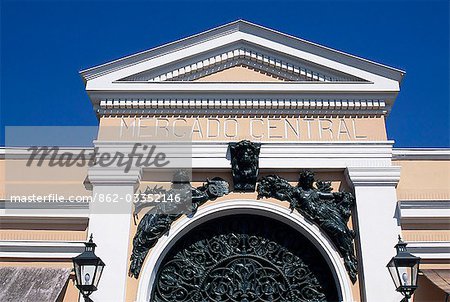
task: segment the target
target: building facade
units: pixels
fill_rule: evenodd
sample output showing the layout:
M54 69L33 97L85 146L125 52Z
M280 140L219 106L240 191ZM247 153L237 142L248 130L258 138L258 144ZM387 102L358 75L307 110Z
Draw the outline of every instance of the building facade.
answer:
M62 203L44 211L21 212L3 207L0 228L0 267L1 301L43 300L54 301L79 301L78 292L74 285L71 258L80 253L89 234L93 232L98 254L106 264L98 289L91 297L95 301L398 301L403 297L396 291L385 264L396 254L394 248L399 234L408 244L409 251L422 259L418 287L412 301L445 301L450 291L450 175L450 149L395 149L387 136L385 122L399 91L404 72L240 20L190 37L82 71L88 94L99 120L98 137L93 143L97 155L120 153L136 158L135 145L152 142L173 162L168 167L151 165L133 166L125 171L122 167L96 164L73 167L51 167L44 164L52 159L48 155L40 167L24 166L31 154L27 148L5 148L0 163L5 171L3 195L6 204L12 192L23 195L14 185L34 173L41 182L34 181L33 193L113 197L119 201L116 205ZM156 195L190 201L184 209L153 203L149 206L137 206L128 200ZM58 159L65 152L80 154L93 152L94 148L67 148L58 150ZM11 171L23 171L11 177ZM18 280L31 280L25 285Z

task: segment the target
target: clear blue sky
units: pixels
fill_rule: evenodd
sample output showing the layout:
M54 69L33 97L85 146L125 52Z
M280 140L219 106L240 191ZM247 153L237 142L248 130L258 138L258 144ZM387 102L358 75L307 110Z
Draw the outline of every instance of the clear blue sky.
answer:
M138 2L126 1L7 1L1 0L1 123L2 127L0 144L4 144L4 125L97 125L97 120L77 71L181 38L240 18L330 47L401 69L407 72L401 88L401 92L387 121L389 139L396 139L396 147L449 147L449 1L283 1L182 1Z

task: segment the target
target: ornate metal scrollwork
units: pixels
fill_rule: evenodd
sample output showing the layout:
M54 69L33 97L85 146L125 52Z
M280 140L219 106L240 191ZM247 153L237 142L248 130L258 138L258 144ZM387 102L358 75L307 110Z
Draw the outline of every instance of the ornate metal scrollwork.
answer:
M255 190L259 167L259 162L260 144L251 142L247 140L244 140L237 143L230 143L229 148L230 148L232 171L234 187L234 191L239 192L254 192Z
M155 204L142 202L136 204L134 213L135 217L143 207L154 206L144 216L139 223L136 233L133 240L133 249L130 261L129 275L138 278L143 263L149 251L164 234L168 232L173 222L184 214L189 215L194 215L199 207L208 200L213 200L229 193L229 186L228 182L218 177L209 180L200 187L195 188L191 186L187 172L184 170L180 170L175 173L173 182L170 190L165 190L161 188L147 188L143 194L144 198L152 194L156 194L160 196L160 200L166 201Z
M176 301L194 302L229 301L244 301L248 302L265 301L331 301L337 300L332 274L325 261L306 238L288 227L263 217L246 215L234 215L209 222L194 229L173 248L163 261L155 281L151 301L161 302Z
M352 282L356 282L357 270L357 260L354 253L354 244L355 232L348 228L347 224L351 214L351 209L354 205L355 199L351 193L345 192L332 192L332 188L330 182L316 181L314 175L311 171L303 171L300 175L299 182L297 186L290 185L287 180L276 175L265 176L260 179L257 190L258 194L258 198L264 197L268 198L272 197L284 201L289 201L291 210L295 209L308 219L316 223L331 239L341 254L350 278Z

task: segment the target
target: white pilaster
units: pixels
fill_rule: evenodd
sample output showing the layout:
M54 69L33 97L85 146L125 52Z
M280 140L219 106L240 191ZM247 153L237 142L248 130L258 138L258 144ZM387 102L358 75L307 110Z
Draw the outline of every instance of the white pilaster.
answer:
M360 266L360 276L362 283L363 300L369 302L397 302L401 300L402 296L395 291L395 287L386 267L389 260L395 255L395 251L394 247L397 242L397 237L401 230L396 217L397 198L395 189L400 177L400 167L348 167L347 173L354 187L356 200L356 221L359 232L359 238Z
M127 173L122 172L118 169L98 168L91 168L88 173L90 182L93 186L93 195L95 199L90 209L89 232L94 234L94 242L97 244L96 253L106 263L97 291L93 293L91 297L94 301L107 302L125 301L126 289L126 283L128 268L128 249L130 237L131 211L132 203L129 202L129 196L133 196L135 190L139 183L141 176L141 171L130 171ZM112 200L117 200L118 202L112 204ZM105 198L103 202L99 202L101 198ZM106 199L111 200L107 204Z

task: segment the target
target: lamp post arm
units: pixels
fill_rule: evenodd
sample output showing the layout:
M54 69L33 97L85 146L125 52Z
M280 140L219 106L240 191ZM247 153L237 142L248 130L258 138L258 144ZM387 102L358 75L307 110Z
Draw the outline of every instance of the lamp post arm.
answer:
M409 299L412 297L409 295L405 295L405 297L399 302L409 302Z
M83 296L85 302L94 302L92 299L91 300L89 296Z

